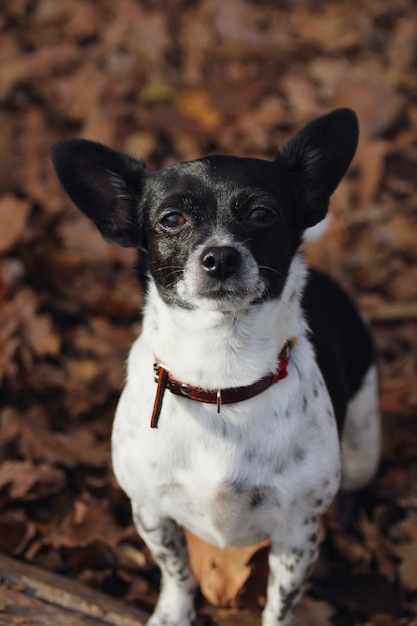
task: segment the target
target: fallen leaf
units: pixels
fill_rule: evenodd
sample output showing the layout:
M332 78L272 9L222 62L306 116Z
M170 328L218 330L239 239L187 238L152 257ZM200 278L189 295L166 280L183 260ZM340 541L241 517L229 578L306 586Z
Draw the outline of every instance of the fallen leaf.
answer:
M107 466L109 459L109 442L103 443L97 441L87 426L79 426L73 430L70 437L63 433L51 431L41 410L34 408L25 413L19 413L9 407L0 412L0 420L3 442L15 442L24 458L36 461L44 461L68 467L83 465L94 467Z
M398 120L404 110L405 100L402 94L393 86L383 80L350 79L344 76L337 89L334 99L334 106L346 106L352 108L358 115L361 132L365 137L371 137L380 136L390 130ZM380 106L381 102L385 104Z
M72 514L64 518L61 524L45 537L38 545L38 549L43 545L49 545L55 548L69 547L76 548L88 546L96 542L101 542L106 546L115 547L125 537L125 530L117 522L108 501L101 501L92 498L89 494L85 493L82 497L75 500L72 506Z
M27 200L23 200L9 194L0 197L0 253L9 250L18 240L22 236L31 207L31 203Z
M238 596L249 577L251 570L248 564L253 555L268 543L264 543L244 548L230 548L220 549L206 543L188 531L186 531L186 536L191 566L203 594L212 604L221 606L234 605Z
M220 112L214 108L212 98L209 92L203 90L187 89L180 92L176 96L176 101L179 111L186 117L200 124L204 128L211 130L218 128L222 122L222 116Z
M394 581L396 576L396 562L392 547L392 542L388 540L386 536L381 531L378 523L378 519L383 513L383 508L375 511L376 520L370 520L363 512L360 516L358 522L358 527L364 536L365 542L369 550L376 562L377 571L390 581Z
M333 622L332 618L334 615L334 610L330 604L324 601L315 599L306 594L302 598L299 606L297 610L297 624L300 626L331 626Z
M404 519L399 521L397 525L397 533L402 532L404 540L402 542L393 544L393 552L402 560L399 569L401 578L406 587L414 591L417 590L417 516L415 512L410 514Z
M9 498L21 500L34 500L47 497L60 491L66 483L66 477L63 471L44 463L36 465L30 461L23 461L5 460L0 466L0 489L7 489Z
M27 547L30 542L34 537L36 533L36 528L34 524L28 520L26 512L21 508L18 509L14 508L14 510L0 513L0 549L9 554L20 555Z

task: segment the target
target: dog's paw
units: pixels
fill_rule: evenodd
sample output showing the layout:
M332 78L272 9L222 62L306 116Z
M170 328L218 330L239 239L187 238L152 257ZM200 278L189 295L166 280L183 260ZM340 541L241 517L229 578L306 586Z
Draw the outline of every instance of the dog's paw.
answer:
M277 616L271 612L266 611L264 610L262 617L262 626L296 626L296 621L295 617L293 613L287 614L285 617Z
M195 619L195 613L194 609L190 610L186 615L181 615L177 617L171 614L164 610L160 610L157 608L147 622L145 626L192 626Z

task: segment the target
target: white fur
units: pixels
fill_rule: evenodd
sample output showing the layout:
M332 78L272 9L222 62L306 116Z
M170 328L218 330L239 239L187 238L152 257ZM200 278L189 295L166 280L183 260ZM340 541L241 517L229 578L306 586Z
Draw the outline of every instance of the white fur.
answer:
M316 241L322 238L327 232L329 228L331 220L331 215L329 212L324 219L315 225L311 227L306 229L303 236L303 242L308 243Z
M381 421L378 400L378 376L377 367L373 364L367 373L360 389L349 403L342 438L342 462L343 466L342 477L342 488L346 490L353 490L361 488L369 482L376 472L380 455L381 438L380 425Z
M113 464L118 481L131 499L137 528L161 565L163 584L157 609L149 623L153 625L189 626L192 613L190 594L193 582L182 546L180 525L217 546L253 544L267 537L271 540L270 573L267 602L263 619L263 626L288 626L293 623L292 607L301 590L308 570L316 557L318 541L317 521L334 497L340 483L340 450L332 406L309 341L299 302L305 277L304 265L300 256L295 256L281 298L234 312L191 310L169 307L161 300L155 286L151 283L142 334L133 346L129 358L127 382L118 406L113 433ZM287 378L250 400L222 407L218 415L215 406L195 402L165 393L158 429L150 429L149 425L156 388L152 368L155 357L172 369L173 376L190 384L213 389L249 384L275 369L279 352L286 340L294 336L298 339L291 355ZM264 500L257 508L251 505L258 496Z

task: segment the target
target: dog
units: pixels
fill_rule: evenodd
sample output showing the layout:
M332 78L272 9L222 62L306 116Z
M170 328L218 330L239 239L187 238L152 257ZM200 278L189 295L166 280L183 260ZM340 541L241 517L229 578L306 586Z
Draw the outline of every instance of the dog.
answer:
M142 332L129 353L126 383L117 408L112 435L112 456L116 478L131 500L134 524L161 569L161 592L148 626L189 626L195 618L194 599L195 581L189 565L183 528L218 547L251 545L268 538L270 546L266 603L262 615L262 626L289 626L295 624L295 607L319 551L319 520L341 487L348 490L364 487L377 470L380 444L377 369L369 327L345 293L325 275L306 266L301 248L305 231L325 219L330 198L351 163L358 141L358 122L353 110L337 109L314 120L279 149L275 160L214 155L151 172L143 163L103 145L83 139L64 139L52 147L52 161L63 188L78 208L90 218L107 241L139 250L141 279L146 291Z

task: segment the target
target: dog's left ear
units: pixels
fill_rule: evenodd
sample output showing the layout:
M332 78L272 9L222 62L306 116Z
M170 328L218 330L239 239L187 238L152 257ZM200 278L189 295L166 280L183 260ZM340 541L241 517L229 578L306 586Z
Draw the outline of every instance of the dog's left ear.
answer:
M141 235L143 231L140 205L145 179L151 174L142 163L121 152L112 149L99 143L83 139L63 139L52 147L52 161L58 177L64 189L76 206L94 222L104 239L125 247L142 247Z
M330 197L343 177L356 151L359 131L357 117L351 109L341 108L314 120L305 127L293 138L278 151L277 162L285 160L288 165L297 197L300 224L303 229L313 226L325 217L328 207Z

